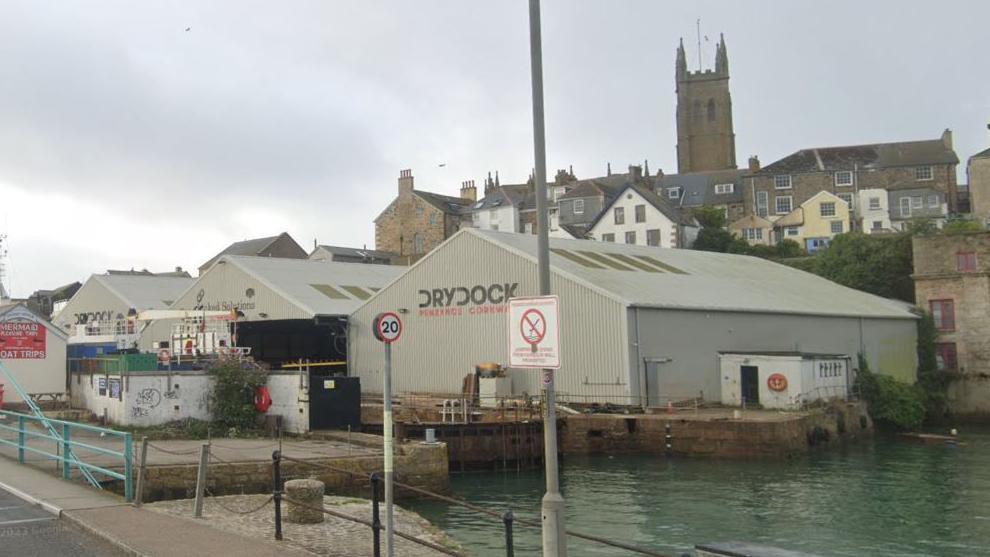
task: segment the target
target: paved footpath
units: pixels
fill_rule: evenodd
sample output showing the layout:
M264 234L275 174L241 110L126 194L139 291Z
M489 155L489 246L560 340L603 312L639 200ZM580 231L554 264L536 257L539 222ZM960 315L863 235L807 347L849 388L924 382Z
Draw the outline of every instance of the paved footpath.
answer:
M116 549L130 555L191 557L203 555L237 555L241 557L281 556L296 557L312 557L312 553L272 542L254 539L213 528L195 519L168 515L134 507L126 503L119 496L60 478L5 457L0 457L0 488L40 508L74 526L93 534L114 545ZM37 555L46 553L39 546ZM39 518L36 512L31 518Z

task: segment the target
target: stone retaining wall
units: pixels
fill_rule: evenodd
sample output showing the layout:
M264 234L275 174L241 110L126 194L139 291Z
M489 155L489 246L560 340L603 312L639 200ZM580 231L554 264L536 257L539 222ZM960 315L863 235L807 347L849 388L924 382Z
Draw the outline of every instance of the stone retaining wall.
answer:
M873 425L863 405L856 403L841 403L805 412L793 413L793 418L760 420L702 419L672 415L569 415L563 418L559 432L561 453L566 454L668 454L665 445L666 427L669 423L672 440L670 456L698 456L722 458L785 458L807 453L812 446L873 435Z

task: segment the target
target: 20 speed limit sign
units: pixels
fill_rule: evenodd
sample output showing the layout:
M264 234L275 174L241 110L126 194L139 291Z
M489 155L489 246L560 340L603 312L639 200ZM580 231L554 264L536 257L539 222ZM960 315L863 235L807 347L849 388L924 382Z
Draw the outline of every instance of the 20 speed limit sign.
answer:
M373 325L376 338L382 342L388 344L393 343L398 340L402 332L402 324L398 315L392 312L385 312L376 317Z

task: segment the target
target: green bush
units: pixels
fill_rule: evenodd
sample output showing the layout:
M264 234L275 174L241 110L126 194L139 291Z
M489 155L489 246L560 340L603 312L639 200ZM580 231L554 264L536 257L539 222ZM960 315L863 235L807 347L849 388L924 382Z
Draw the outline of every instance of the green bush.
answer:
M242 431L256 429L258 413L254 405L254 395L258 387L265 385L267 381L267 373L253 361L236 357L223 357L209 366L208 371L214 378L213 389L209 397L213 428L226 433L232 430Z
M856 380L856 387L862 398L867 402L869 413L877 425L886 429L905 430L917 429L925 420L926 412L924 393L920 387L899 381L890 376L874 374L870 370L864 357L860 354L859 363L859 370Z

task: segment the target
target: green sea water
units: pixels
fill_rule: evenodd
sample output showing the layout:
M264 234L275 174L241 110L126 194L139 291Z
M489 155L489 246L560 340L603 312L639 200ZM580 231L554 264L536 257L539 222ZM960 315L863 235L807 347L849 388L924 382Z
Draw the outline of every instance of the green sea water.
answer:
M568 528L678 555L691 550L695 543L718 541L748 541L825 556L905 557L910 556L990 556L990 430L962 432L963 447L912 445L889 437L816 452L804 458L787 461L735 461L627 456L568 457L561 466L561 484L567 503ZM451 476L453 494L499 512L510 509L517 515L539 520L539 507L544 488L542 471L515 473L470 473ZM430 500L404 503L447 532L474 556L505 556L503 525L496 519ZM567 546L571 557L632 555L628 552L572 538ZM516 525L516 556L540 554L540 530Z

